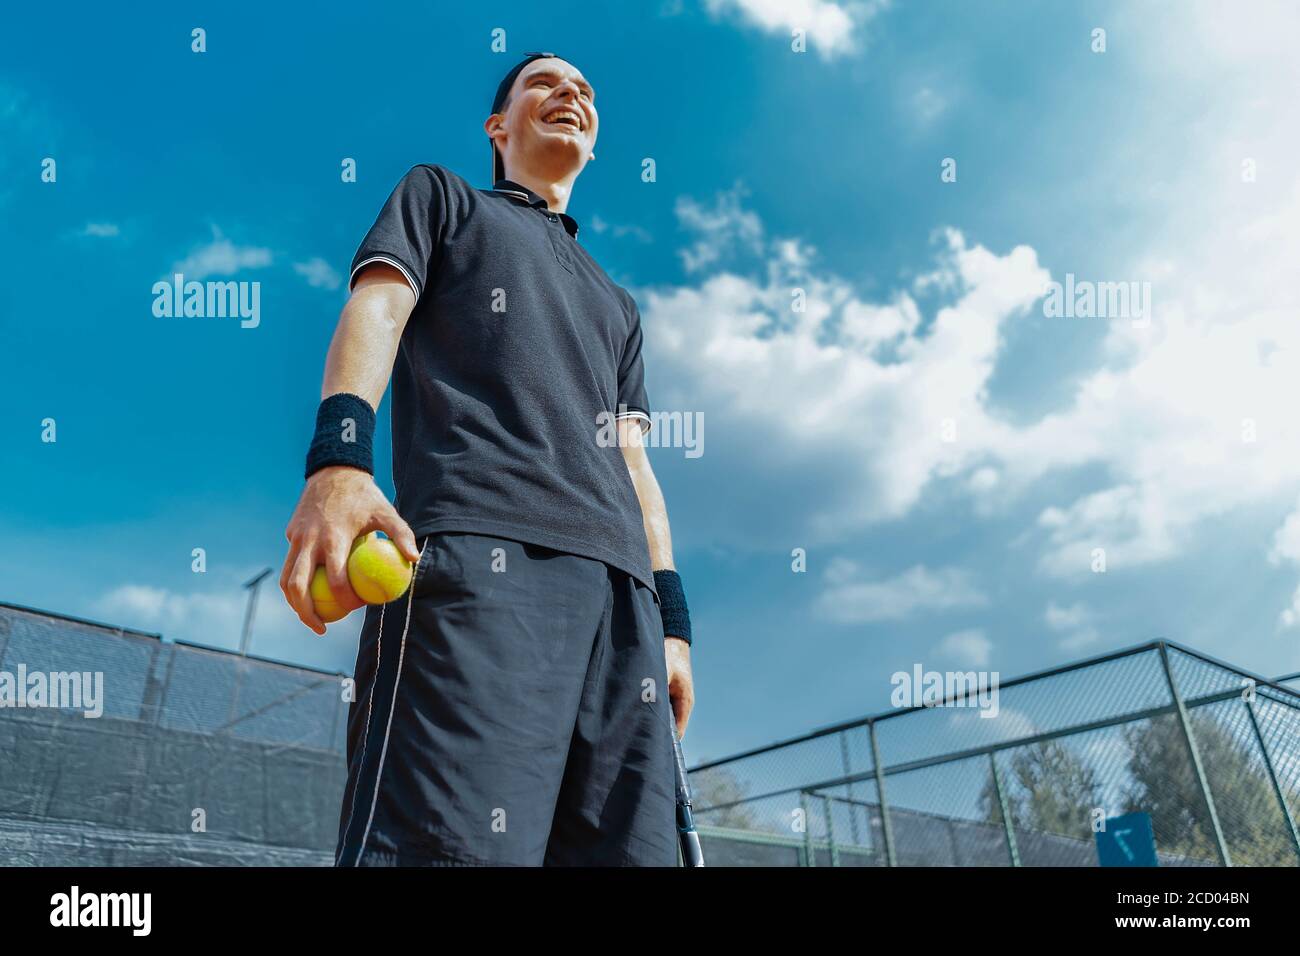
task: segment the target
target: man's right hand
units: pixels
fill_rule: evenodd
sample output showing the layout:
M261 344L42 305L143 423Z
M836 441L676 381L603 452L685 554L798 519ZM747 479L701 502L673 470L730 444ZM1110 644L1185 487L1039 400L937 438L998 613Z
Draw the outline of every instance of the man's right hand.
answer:
M309 479L286 531L290 546L280 579L280 586L288 602L305 625L319 635L325 634L325 626L316 615L309 588L316 567L324 565L334 598L349 612L365 604L353 592L347 574L347 561L353 541L359 536L375 530L383 531L413 565L418 562L420 554L412 531L365 471L347 466L331 466L315 472Z

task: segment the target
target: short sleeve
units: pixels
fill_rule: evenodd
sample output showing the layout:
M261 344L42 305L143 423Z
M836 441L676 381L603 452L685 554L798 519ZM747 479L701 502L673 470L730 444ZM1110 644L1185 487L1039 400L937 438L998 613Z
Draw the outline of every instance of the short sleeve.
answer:
M411 169L395 187L354 256L350 272L349 289L354 284L357 276L367 265L380 262L396 267L406 277L418 301L428 280L445 232L447 209L447 197L445 185L436 168L422 164Z
M632 321L631 331L625 345L618 376L618 406L615 419L638 419L643 433L649 430L651 423L644 381L644 366L642 354L643 338L639 311L630 297Z

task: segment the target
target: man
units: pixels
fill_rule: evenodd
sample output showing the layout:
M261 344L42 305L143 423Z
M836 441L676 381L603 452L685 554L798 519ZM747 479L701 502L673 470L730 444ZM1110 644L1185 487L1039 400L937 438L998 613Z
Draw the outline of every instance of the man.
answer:
M305 625L324 634L309 594L310 576L322 564L335 597L346 610L361 606L345 573L349 545L361 532L383 530L416 566L409 592L390 605L367 607L356 663L357 696L348 713L348 766L336 862L341 865L674 865L675 857L672 729L683 732L693 705L687 608L673 564L666 508L640 438L649 425L638 306L577 243L578 224L565 212L577 177L593 155L599 122L591 86L574 65L549 53L530 54L503 79L484 128L492 148L495 187L480 191L441 166L416 166L397 186L353 259L351 290L328 355L305 489L287 531L290 547L280 584ZM390 374L395 504L390 505L373 481L370 445L375 413Z

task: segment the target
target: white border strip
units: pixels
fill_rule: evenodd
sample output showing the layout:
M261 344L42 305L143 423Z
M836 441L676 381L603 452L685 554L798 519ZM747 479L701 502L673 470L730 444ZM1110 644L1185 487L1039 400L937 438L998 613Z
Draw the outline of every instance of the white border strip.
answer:
M652 420L647 414L638 410L621 413L615 415L615 420L619 421L632 419L641 420L643 424L641 429L643 434L649 430L652 426Z
M370 692L365 705L365 730L361 736L361 755L356 762L356 782L352 788L352 809L347 811L347 826L343 826L343 839L339 840L338 855L334 857L334 865L338 867L338 861L343 859L343 852L347 847L347 837L352 831L352 821L356 816L356 796L361 790L361 775L365 770L365 747L370 741L370 714L374 713L374 685L380 683L380 663L383 658L383 611L388 605L380 605L380 631L374 652L374 679L370 684ZM362 856L358 852L356 857L359 861Z
M405 621L399 649L399 657L388 719L375 780L372 802L366 825L353 866L358 866L363 855L376 810L382 776L400 682L406 641L409 627L415 584L414 573L411 583L408 587L408 600ZM420 567L428 540L427 536L421 548L420 557L415 569ZM379 677L378 652L374 685L378 685ZM381 637L383 611L381 608ZM360 770L357 777L360 784ZM370 701L373 703L373 692Z
M358 273L366 266L378 262L388 264L398 269L404 276L418 300L420 296L419 287L406 267L396 260L388 256L376 255L364 260L353 269L349 279L349 291L351 291Z

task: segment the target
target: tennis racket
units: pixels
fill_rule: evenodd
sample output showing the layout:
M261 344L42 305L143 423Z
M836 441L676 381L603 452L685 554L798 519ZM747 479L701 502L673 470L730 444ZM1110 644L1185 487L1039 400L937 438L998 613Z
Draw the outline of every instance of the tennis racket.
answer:
M680 847L684 867L705 867L700 840L693 819L692 804L684 757L679 739L674 728L673 738L676 768L676 816Z

